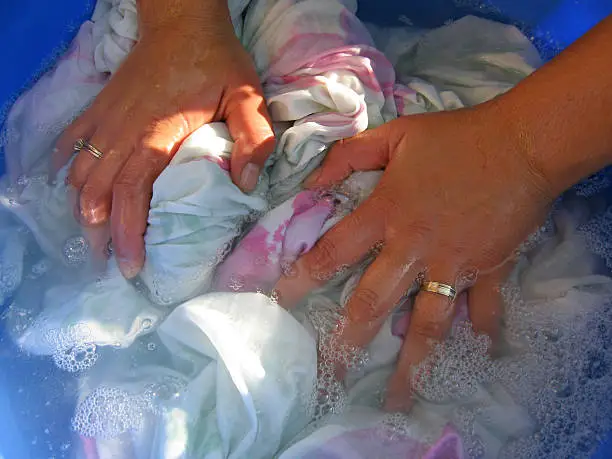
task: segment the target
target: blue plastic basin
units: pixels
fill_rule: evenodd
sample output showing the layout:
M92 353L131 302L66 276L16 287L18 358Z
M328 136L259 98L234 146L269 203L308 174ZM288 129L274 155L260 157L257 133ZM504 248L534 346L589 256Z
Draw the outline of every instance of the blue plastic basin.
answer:
M73 407L68 404L64 395L76 381L67 380L47 359L17 357L17 352L0 330L0 459L35 459L53 457L70 457L70 438L68 428ZM477 14L508 22L520 24L525 32L533 37L546 36L556 42L559 48L567 46L612 11L612 0L498 0L482 1L480 7L472 0L361 0L359 15L366 21L390 25L402 25L401 17L408 18L417 26L434 27L467 14ZM54 61L70 42L82 22L91 16L93 5L92 1L76 0L64 0L57 2L34 0L0 0L0 61L4 70L0 73L0 125L12 102L23 90L28 88ZM612 436L601 445L600 451L593 457L602 459L612 457ZM555 53L554 48L541 41L535 40L543 53L549 57ZM0 175L4 170L3 152L0 146Z

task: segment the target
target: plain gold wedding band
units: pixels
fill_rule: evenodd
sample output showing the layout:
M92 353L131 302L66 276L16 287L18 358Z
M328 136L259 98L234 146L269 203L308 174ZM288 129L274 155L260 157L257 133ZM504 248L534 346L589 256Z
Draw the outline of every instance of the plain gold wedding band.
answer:
M441 295L448 297L452 302L456 298L457 292L453 286L446 284L438 282L427 281L422 284L420 291L424 291Z
M88 151L93 157L97 159L101 159L104 155L102 151L101 151L93 145L84 139L80 138L75 142L74 147L74 151L78 152L84 149Z

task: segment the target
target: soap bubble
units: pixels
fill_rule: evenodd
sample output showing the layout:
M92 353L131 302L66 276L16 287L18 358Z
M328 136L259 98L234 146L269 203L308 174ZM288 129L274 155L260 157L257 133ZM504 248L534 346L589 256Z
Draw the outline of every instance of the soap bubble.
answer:
M55 364L61 369L72 373L82 371L91 368L98 361L98 357L95 344L81 344L62 349L57 349L52 356Z
M468 398L476 392L480 384L491 382L497 378L497 367L488 354L488 348L490 344L488 337L475 335L469 322L463 322L457 326L452 336L445 342L435 345L432 354L412 370L412 383L415 391L428 400L439 403Z
M78 406L72 422L73 429L82 436L91 438L110 439L115 438L128 431L138 431L143 428L146 416L153 411L150 400L145 395L133 395L121 389L103 386L97 388L84 399Z
M81 236L75 236L66 240L63 251L64 257L66 261L69 265L76 266L82 264L86 261L89 251L89 246L85 238Z

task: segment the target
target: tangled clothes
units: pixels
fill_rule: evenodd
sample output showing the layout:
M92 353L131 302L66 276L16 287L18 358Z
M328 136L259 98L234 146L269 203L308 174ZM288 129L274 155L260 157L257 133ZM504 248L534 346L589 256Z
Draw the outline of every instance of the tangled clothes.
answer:
M50 186L44 176L52 147L61 130L91 102L131 49L137 36L137 12L134 0L99 0L93 19L82 26L69 52L13 107L6 123L8 173L2 180L0 220L0 296L11 303L6 313L16 342L29 353L51 356L62 369L80 373L83 384L73 426L99 458L198 458L398 457L459 458L481 446L487 457L496 457L510 439L532 434L535 421L498 379L497 364L487 357L485 342L457 319L447 360L468 376L460 391L432 381L433 392L425 389L410 416L388 416L379 411L380 397L400 347L405 306L386 325L364 355L354 350L342 350L351 370L343 385L321 379L321 345L362 271L349 271L290 314L256 290L268 290L297 257L312 247L316 240L369 195L381 173L353 174L341 189L322 195L300 190L303 179L320 163L329 145L402 115L454 109L483 102L511 88L540 64L536 50L517 29L470 16L435 31L372 30L394 48L388 50L392 63L375 47L367 28L354 16L356 5L352 0L262 0L229 2L236 33L253 58L260 76L279 142L254 193L246 195L233 185L228 173L232 140L224 123L212 123L197 130L183 143L170 164L155 182L145 243L148 258L138 280L129 283L120 274L112 256L101 274L88 257L89 247L73 217L62 175ZM537 261L517 269L516 278L535 297L547 292L539 304L545 319L561 327L589 308L594 310L612 295L612 279L597 273L572 218L563 221L564 235ZM566 273L561 268L555 279L541 277L547 256L583 260ZM549 311L569 298L583 307L555 319ZM467 363L458 357L467 346L477 358ZM467 429L457 413L476 412ZM399 51L397 36L413 36Z

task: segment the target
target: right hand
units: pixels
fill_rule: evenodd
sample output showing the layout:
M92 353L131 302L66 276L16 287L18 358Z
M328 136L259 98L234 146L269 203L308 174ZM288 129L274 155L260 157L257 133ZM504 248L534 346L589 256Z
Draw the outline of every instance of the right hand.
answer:
M93 250L106 246L110 238L120 268L125 277L132 278L142 269L145 257L144 237L154 182L170 161L183 140L202 125L215 121L225 121L235 142L231 162L231 178L245 192L253 191L262 167L274 147L274 136L258 76L249 55L236 37L228 15L212 20L204 10L201 15L154 21L144 17L141 23L141 38L88 110L68 127L58 142L53 161L55 171L67 163L72 154L75 141L80 138L87 140L105 154L98 160L84 149L75 158L69 171L68 182L77 192L77 216L84 226Z
M403 117L336 144L307 183L311 187L329 187L347 178L355 171L384 170L382 178L370 196L352 213L322 237L312 249L297 261L291 274L280 279L276 286L281 304L289 308L344 267L358 263L383 242L382 249L361 279L346 306L343 326L338 329L339 339L350 346L365 347L373 340L399 301L421 276L426 280L449 284L460 292L467 291L470 318L476 330L496 338L503 305L498 291L510 269L515 251L530 233L540 226L553 199L546 181L515 141L521 137L512 132L496 102L470 109ZM435 344L444 340L451 328L457 304L447 297L429 292L421 292L417 295L395 372L388 384L385 408L393 412L410 409L415 381L412 374L426 358Z

